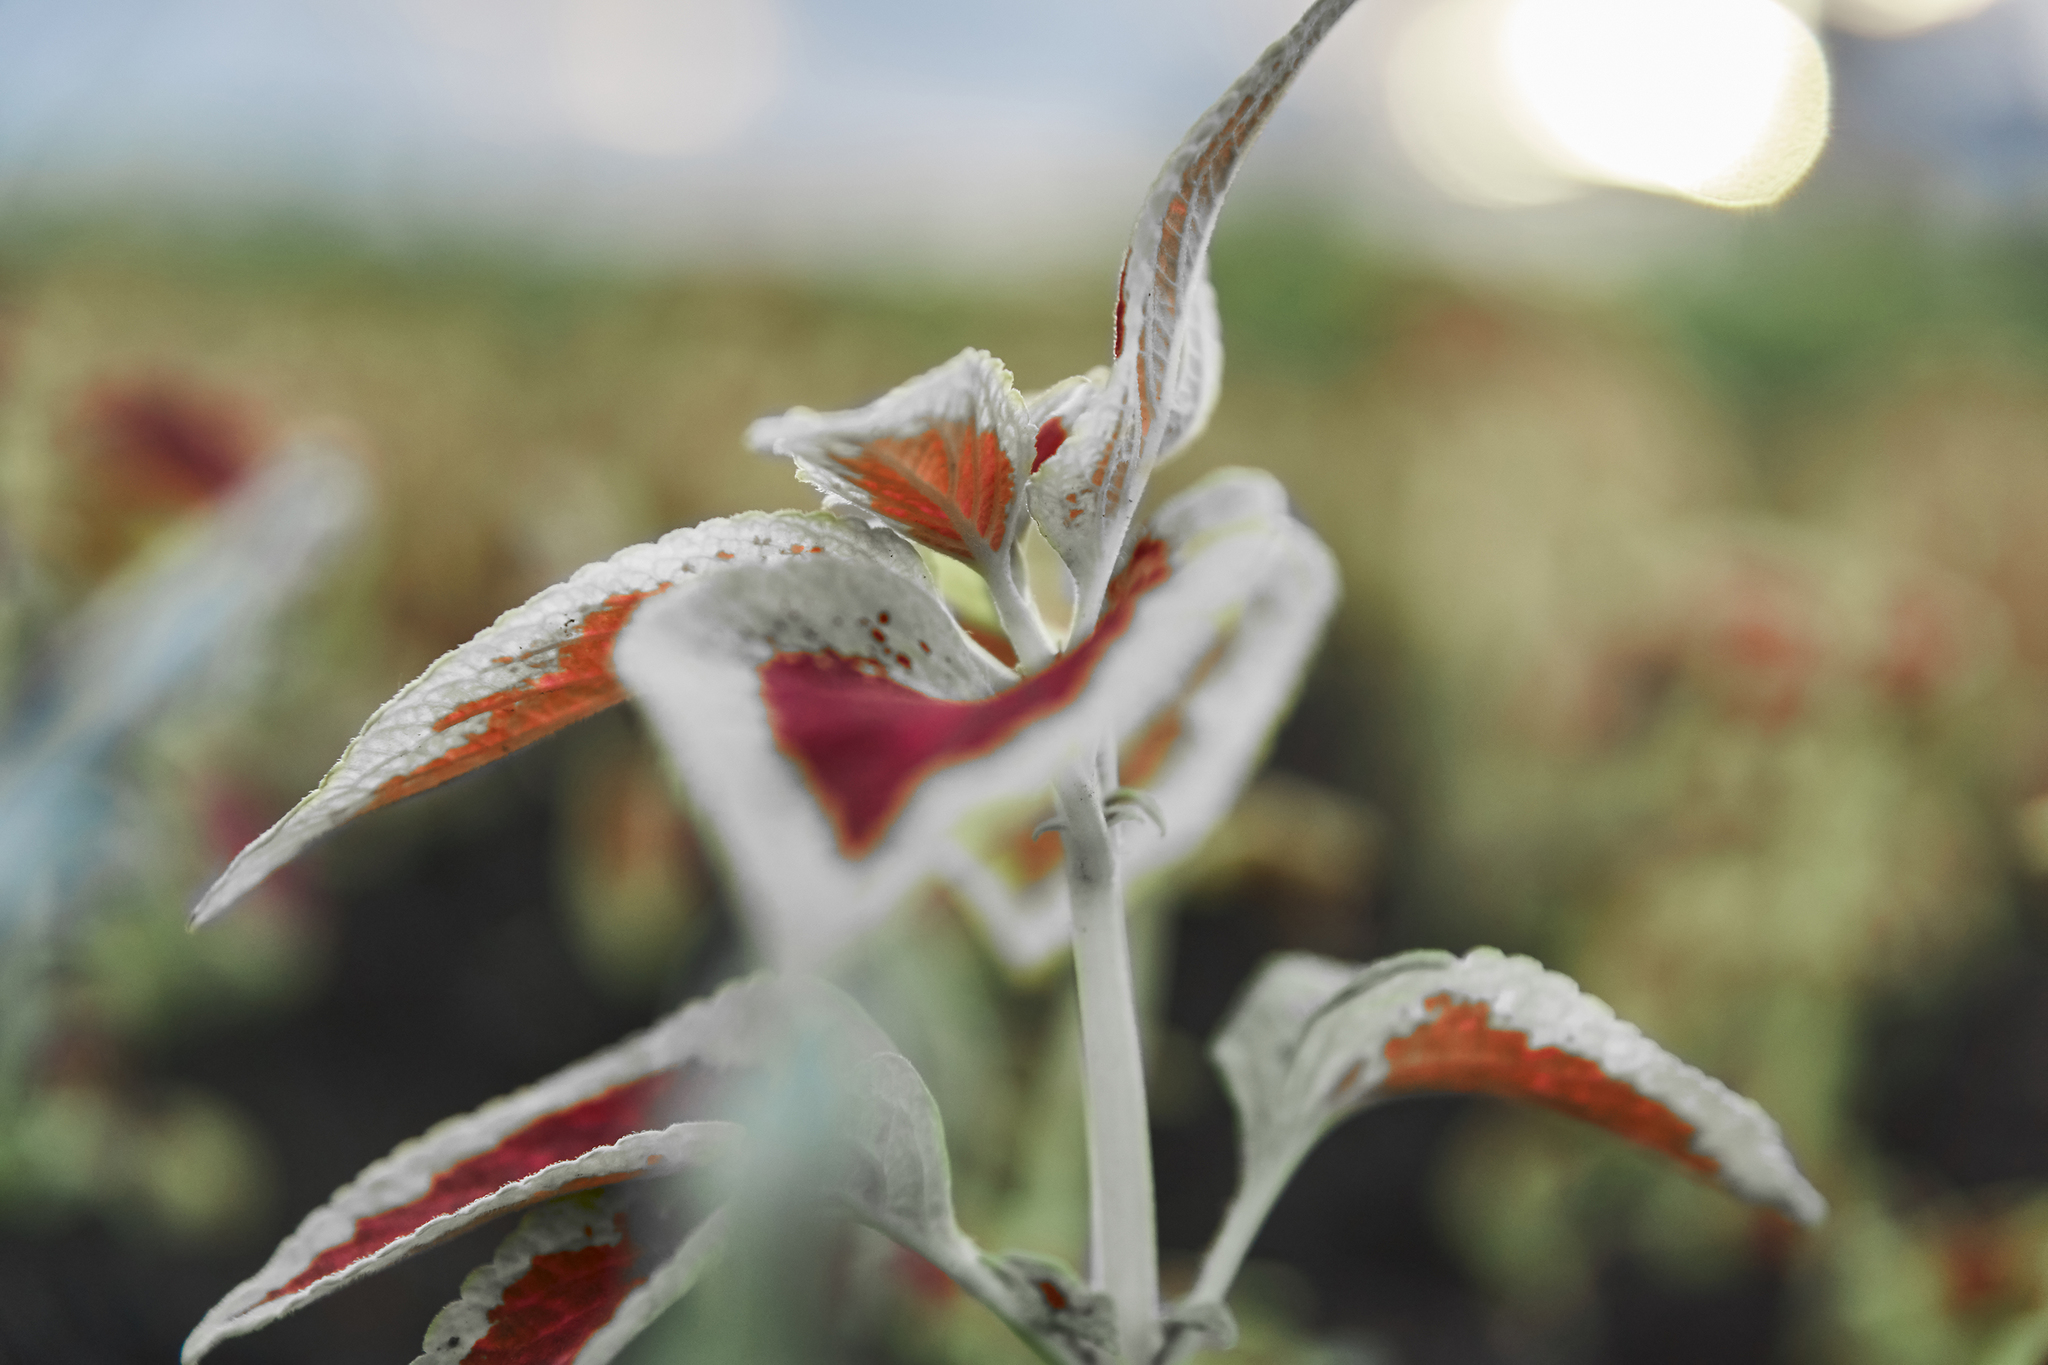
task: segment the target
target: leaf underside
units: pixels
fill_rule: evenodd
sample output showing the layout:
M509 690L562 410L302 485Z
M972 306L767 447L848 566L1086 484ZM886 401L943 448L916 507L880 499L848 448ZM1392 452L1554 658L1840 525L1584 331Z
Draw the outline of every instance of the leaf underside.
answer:
M468 642L448 652L375 712L317 788L235 858L191 912L195 927L216 916L316 839L356 816L469 772L626 698L611 663L617 635L646 601L685 581L736 567L823 563L885 566L895 572L922 578L916 554L897 538L821 513L750 513L681 530L585 567L500 617Z
M1057 835L1034 839L1054 776L1108 733L1118 737L1125 784L1147 789L1162 811L1168 832L1125 835L1126 865L1135 876L1188 854L1228 810L1292 693L1335 599L1336 573L1326 549L1288 512L1284 492L1266 475L1223 470L1165 506L1115 585L1098 629L1041 671L1021 680L969 641L931 587L878 569L739 571L688 586L649 609L621 642L617 666L648 710L702 818L719 840L766 956L787 967L816 965L933 881L977 912L1002 956L1020 967L1040 964L1068 934Z
M1739 1196L1810 1224L1824 1216L1825 1201L1800 1174L1777 1127L1757 1105L1661 1048L1563 975L1547 971L1533 960L1481 949L1461 958L1438 952L1411 953L1363 968L1304 955L1281 957L1263 971L1212 1047L1241 1116L1248 1164L1295 1159L1333 1122L1373 1103L1415 1093L1485 1093L1537 1104L1589 1122L1657 1151Z
M724 1245L727 1220L723 1210L697 1217L673 1181L651 1181L635 1186L616 1186L559 1197L530 1212L498 1248L492 1261L465 1278L459 1298L439 1312L428 1329L417 1365L604 1365L666 1308L693 1287Z
M685 1007L652 1028L527 1088L439 1125L374 1163L301 1223L260 1270L210 1310L185 1343L184 1361L196 1361L221 1340L257 1329L365 1276L484 1221L572 1192L731 1160L744 1144L729 1117L733 1090L803 1033L829 1036L861 1055L887 1047L886 1040L845 997L820 984L755 977Z

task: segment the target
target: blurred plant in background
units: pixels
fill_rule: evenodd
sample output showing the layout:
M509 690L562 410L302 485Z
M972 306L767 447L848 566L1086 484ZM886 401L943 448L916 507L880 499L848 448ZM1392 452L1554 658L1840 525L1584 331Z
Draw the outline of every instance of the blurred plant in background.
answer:
M1400 1190L1361 1184L1279 1212L1241 1309L1251 1359L1646 1359L2036 1360L2041 1352L2048 1133L2047 766L2041 692L2048 661L2043 249L2030 230L1955 226L1824 196L1825 186L1711 251L1593 291L1453 277L1320 218L1246 217L1218 240L1232 379L1205 444L1162 478L1167 492L1218 463L1275 469L1345 565L1347 606L1276 762L1199 864L1148 888L1156 1138L1162 1166L1208 1175L1211 1202L1161 1211L1168 1245L1199 1249L1229 1189L1228 1115L1196 1046L1264 950L1368 951L1485 941L1539 954L1777 1113L1838 1214L1805 1243L1665 1179L1624 1150L1540 1117L1428 1102L1341 1136L1347 1154L1401 1152L1400 1124L1453 1130L1448 1158L1411 1158ZM1056 275L1013 293L616 268L443 248L393 258L317 232L156 238L86 222L57 233L22 223L0 244L5 492L0 674L20 715L61 622L196 501L218 462L174 457L145 478L115 432L167 424L231 449L261 412L339 417L373 475L375 539L275 627L279 662L253 698L189 694L122 749L123 800L155 833L79 895L48 1023L24 1064L40 1098L0 1113L0 1340L41 1360L165 1352L229 1273L390 1140L570 1057L730 969L729 908L624 718L340 838L269 911L190 940L175 925L205 872L310 785L369 708L504 605L616 545L713 515L789 501L786 470L732 458L746 422L796 401L854 402L968 343L989 345L1032 384L1099 339L1101 279ZM1050 980L1008 980L949 906L934 903L883 932L855 967L855 990L928 1078L948 1119L963 1221L990 1239L1080 1253L1086 1217L1068 1004ZM407 1349L448 1285L436 1281L224 1351L307 1360ZM903 1307L882 1350L903 1358L994 1359L1006 1337L910 1266L886 1282ZM469 1029L416 1054L370 1017L440 992ZM135 1321L96 1323L57 1288L107 1266ZM336 1068L325 1099L267 1080L316 1047ZM301 1171L261 1173L312 1128L333 1144ZM181 1227L230 1250L196 1277ZM249 1057L224 1068L179 1037Z
M70 391L32 343L11 353L0 463L10 495L0 541L9 580L0 733L0 1085L8 1121L0 1131L0 1206L32 1226L89 1208L177 1243L222 1243L261 1223L267 1155L247 1116L215 1094L134 1074L150 1040L292 997L317 969L319 932L291 882L283 883L245 929L194 951L157 912L240 826L249 807L222 758L235 714L268 679L280 612L304 591L363 515L360 479L344 458L313 447L278 449L238 400L167 372L104 375Z

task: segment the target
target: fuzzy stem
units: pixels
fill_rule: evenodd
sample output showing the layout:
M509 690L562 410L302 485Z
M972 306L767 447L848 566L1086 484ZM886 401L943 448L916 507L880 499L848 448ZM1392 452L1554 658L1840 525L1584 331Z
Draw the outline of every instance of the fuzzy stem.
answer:
M1056 807L1062 820L1082 1036L1091 1196L1092 1271L1095 1282L1115 1300L1120 1344L1125 1360L1135 1365L1149 1361L1156 1344L1159 1299L1153 1181L1144 1072L1116 850L1104 810L1102 765L1092 760L1079 764L1055 786Z
M1055 658L1055 650L1043 621L1029 597L1027 586L1019 581L1021 565L1013 555L997 555L994 562L980 565L998 620L1016 653L1020 670L1027 674L1039 671Z
M1285 1189L1302 1155L1313 1142L1303 1144L1295 1160L1267 1160L1248 1166L1224 1219L1204 1257L1195 1285L1180 1303L1184 1309L1223 1304L1251 1246L1281 1192ZM1184 1326L1170 1329L1157 1358L1157 1365L1177 1365L1204 1345L1203 1335Z

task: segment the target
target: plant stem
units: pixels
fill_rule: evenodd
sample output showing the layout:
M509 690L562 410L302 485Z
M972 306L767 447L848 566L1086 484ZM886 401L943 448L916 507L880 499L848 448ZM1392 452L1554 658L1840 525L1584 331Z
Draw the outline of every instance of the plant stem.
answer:
M1260 1228L1298 1163L1276 1160L1261 1162L1250 1170L1227 1210L1226 1216L1205 1256L1198 1277L1185 1302L1191 1305L1223 1302Z
M1092 1273L1095 1283L1115 1300L1120 1344L1129 1365L1147 1365L1156 1346L1159 1298L1153 1182L1144 1071L1116 849L1105 814L1103 765L1091 758L1077 765L1055 787L1055 800L1062 821L1081 1026L1091 1198Z
M980 566L999 622L1015 650L1020 670L1028 674L1043 669L1056 655L1046 627L1017 571L1021 566L1014 555L999 557L998 567Z

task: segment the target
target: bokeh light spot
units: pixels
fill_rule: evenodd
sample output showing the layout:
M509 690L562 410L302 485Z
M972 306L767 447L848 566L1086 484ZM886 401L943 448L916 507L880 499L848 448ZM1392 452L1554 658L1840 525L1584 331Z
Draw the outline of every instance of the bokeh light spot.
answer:
M1624 185L1736 208L1774 202L1808 172L1826 140L1830 94L1825 56L1809 28L1775 0L1444 0L1421 9L1393 46L1387 88L1396 132L1424 174L1455 198L1501 205L1546 203L1566 196L1574 183Z

